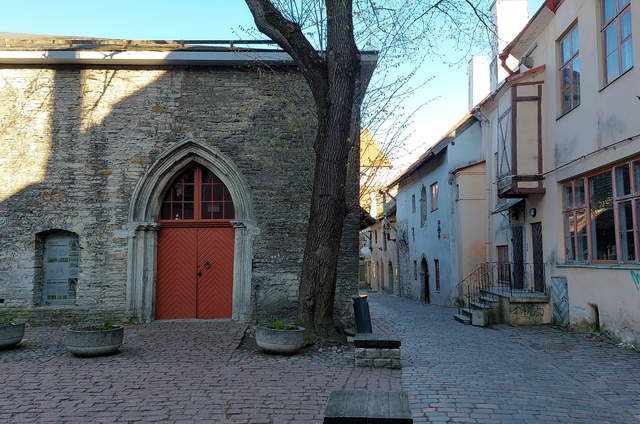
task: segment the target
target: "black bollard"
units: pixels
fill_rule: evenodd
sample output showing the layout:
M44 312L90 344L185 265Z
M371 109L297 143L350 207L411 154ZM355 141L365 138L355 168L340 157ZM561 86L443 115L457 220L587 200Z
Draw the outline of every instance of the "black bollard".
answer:
M356 333L372 333L371 321L368 303L366 295L358 295L352 297L354 304L354 308L356 324Z

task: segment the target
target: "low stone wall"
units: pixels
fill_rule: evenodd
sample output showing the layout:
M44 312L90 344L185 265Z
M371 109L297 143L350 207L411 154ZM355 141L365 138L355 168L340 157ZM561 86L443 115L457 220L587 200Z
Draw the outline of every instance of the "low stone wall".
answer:
M376 367L397 369L401 369L400 359L401 355L400 348L356 348L355 353L355 366L366 367Z
M397 369L401 369L400 357L401 359L401 353L400 349L401 343L400 339L394 336L385 334L359 333L354 337L355 355L355 366L368 367L376 367Z

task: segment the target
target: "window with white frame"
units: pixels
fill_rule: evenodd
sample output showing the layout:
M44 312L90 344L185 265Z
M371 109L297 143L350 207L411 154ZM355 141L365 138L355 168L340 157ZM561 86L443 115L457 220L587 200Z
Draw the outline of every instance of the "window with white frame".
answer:
M561 65L560 69L561 89L561 112L566 113L580 104L580 73L578 29L577 24L560 40L560 61Z
M640 219L640 159L635 159L617 165L599 173L564 183L564 220L567 262L639 263L640 251L639 245Z
M436 182L430 186L430 193L431 207L431 211L434 211L438 209L438 183Z
M602 0L602 36L604 56L604 70L605 72L604 81L606 85L630 69L633 65L632 42L632 28L630 0Z

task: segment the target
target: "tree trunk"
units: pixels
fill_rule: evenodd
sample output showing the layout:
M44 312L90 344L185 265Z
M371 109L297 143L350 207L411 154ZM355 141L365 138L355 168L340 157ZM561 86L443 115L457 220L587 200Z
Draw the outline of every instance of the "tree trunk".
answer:
M318 128L314 145L316 156L309 222L300 283L298 303L298 320L301 325L313 330L319 337L329 337L336 332L333 315L338 259L343 226L346 210L346 183L348 167L352 118L356 84L359 68L359 58L353 35L352 0L326 0L327 16L327 51L324 57L313 49L296 24L286 20L268 0L246 0L259 30L269 36L291 55L300 67L313 94L318 118Z

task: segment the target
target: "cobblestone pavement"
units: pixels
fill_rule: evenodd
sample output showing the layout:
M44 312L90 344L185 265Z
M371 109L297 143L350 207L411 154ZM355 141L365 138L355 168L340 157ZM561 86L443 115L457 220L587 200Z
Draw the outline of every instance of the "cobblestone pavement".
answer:
M548 326L516 327L501 325L474 327L456 322L450 309L377 293L367 293L374 331L394 332L402 339L402 387L408 392L415 423L437 422L488 423L640 423L640 354L583 334L575 334Z
M27 328L24 339L16 348L0 351L0 423L151 423L321 423L330 391L339 389L400 390L400 370L355 368L352 347L315 346L306 348L296 356L278 356L261 353L249 341L242 342L247 326L229 322L209 321L191 322L161 322L125 327L125 343L116 355L97 358L77 358L65 351L63 328Z
M250 326L221 321L163 322L131 326L125 328L125 343L116 355L98 358L76 358L65 351L63 328L28 328L20 346L0 352L0 424L9 423L257 423L261 424L320 423L331 390L407 390L415 423L440 422L485 423L640 423L640 354L599 340L549 327L512 327L500 325L483 328L462 325L453 320L453 310L377 293L367 293L374 330L398 334L402 341L402 370L354 367L353 347L312 345L293 357L262 354L252 342Z

